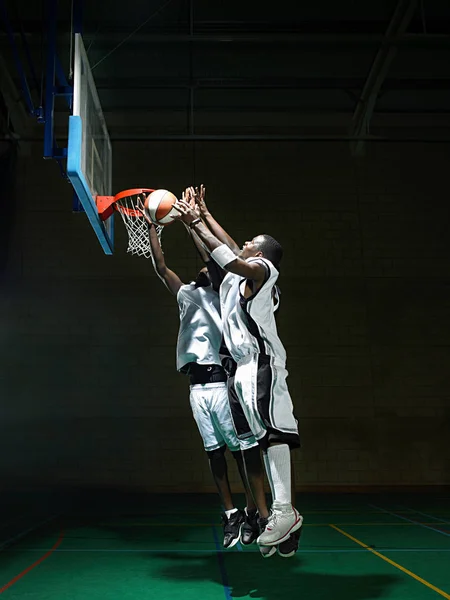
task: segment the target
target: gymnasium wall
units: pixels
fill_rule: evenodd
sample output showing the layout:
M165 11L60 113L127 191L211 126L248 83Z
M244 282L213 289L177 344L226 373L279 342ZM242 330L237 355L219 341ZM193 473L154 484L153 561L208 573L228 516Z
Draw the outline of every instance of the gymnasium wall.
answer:
M278 326L288 353L289 383L300 424L303 449L294 455L298 489L450 484L450 254L447 145L372 145L364 159L352 159L345 143L209 143L116 143L114 147L114 190L136 186L167 187L177 193L193 181L206 183L209 207L239 243L265 231L280 240L286 252L280 282L283 297ZM0 440L0 474L5 487L75 486L127 488L160 491L213 491L209 470L189 407L187 379L176 373L174 360L178 320L176 303L152 271L151 261L126 255L126 237L120 221L116 220L116 255L104 256L84 214L71 214L72 188L60 177L56 163L42 160L42 144L35 144L29 157L21 157L17 169L17 207L5 270L2 277L0 325L2 345ZM163 243L167 264L187 282L201 265L181 225L175 224L164 231ZM232 482L237 483L235 467L231 465Z

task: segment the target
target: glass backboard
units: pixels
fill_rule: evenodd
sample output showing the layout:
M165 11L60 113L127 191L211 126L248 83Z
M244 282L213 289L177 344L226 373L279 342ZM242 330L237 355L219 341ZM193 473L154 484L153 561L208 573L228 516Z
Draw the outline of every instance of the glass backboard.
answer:
M95 200L97 196L112 196L111 182L112 174L112 150L109 136L92 73L82 39L81 34L75 34L74 73L73 102L73 114L69 118L69 132L67 170L68 176L105 253L113 254L114 228L114 214L105 221L101 220L98 213Z

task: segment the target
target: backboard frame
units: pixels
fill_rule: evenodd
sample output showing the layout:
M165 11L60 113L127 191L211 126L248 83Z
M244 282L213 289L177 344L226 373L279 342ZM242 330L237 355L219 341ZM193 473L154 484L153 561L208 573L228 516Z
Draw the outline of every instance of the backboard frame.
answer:
M113 255L114 245L114 214L104 221L100 217L97 209L96 196L111 196L111 178L112 156L111 143L82 38L81 34L75 33L73 105L73 113L69 118L69 127L67 161L67 174L89 220L105 253ZM87 121L86 92L95 110L92 114L101 133L101 139L92 135ZM105 168L101 182L97 185L102 189L95 189L94 166L96 161ZM104 156L100 156L97 146L103 145L103 150L106 154L106 162ZM88 155L86 148L90 150Z

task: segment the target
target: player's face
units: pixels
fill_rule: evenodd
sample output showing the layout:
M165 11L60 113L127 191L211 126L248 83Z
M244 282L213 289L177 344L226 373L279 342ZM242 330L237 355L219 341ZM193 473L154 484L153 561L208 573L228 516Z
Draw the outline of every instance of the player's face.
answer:
M259 243L262 241L261 236L257 236L250 241L246 241L243 246L239 255L239 256L244 259L255 256L262 253L259 248Z
M205 287L210 285L211 283L208 270L205 266L199 272L196 278L195 282L195 286L198 287Z

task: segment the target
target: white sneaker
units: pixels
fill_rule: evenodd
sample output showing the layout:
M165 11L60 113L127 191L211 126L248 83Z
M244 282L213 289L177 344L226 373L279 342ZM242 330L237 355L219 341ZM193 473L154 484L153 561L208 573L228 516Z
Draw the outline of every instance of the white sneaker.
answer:
M303 518L291 504L280 504L275 501L272 507L272 511L269 517L267 525L264 530L257 539L257 543L262 546L274 546L279 544L288 539L291 533L298 530L302 526Z
M276 546L266 546L260 545L259 547L260 553L263 558L269 558L275 554L277 550ZM263 533L268 522L268 518L258 518L258 523L260 535Z

